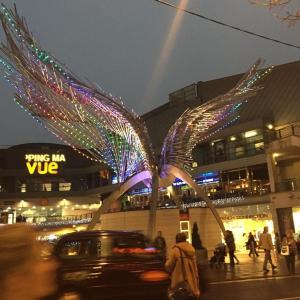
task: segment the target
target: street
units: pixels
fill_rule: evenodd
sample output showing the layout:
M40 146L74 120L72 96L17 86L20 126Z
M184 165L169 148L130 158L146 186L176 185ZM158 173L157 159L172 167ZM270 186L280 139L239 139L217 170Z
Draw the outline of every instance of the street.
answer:
M208 291L202 296L201 300L230 300L232 299L237 300L241 300L245 299L250 300L294 300L300 299L300 287L299 283L300 279L300 275L296 275L294 276L288 276L265 278L250 279L231 281L226 281L210 283L208 285Z

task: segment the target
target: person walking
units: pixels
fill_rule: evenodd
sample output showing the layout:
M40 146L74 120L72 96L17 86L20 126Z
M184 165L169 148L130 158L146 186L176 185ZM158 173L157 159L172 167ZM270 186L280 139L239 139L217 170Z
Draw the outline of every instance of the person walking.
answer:
M179 299L199 299L200 295L199 284L199 278L194 247L186 241L186 235L183 233L178 233L176 236L176 243L171 249L167 260L165 264L165 267L171 278L171 285L169 291L169 299L173 300L178 299L179 296L183 297Z
M264 261L263 266L263 271L265 272L269 272L269 270L267 268L267 263L269 262L273 270L277 268L273 263L271 257L271 252L273 249L272 239L270 234L268 232L268 226L265 226L263 232L260 236L259 242L259 246L264 249L265 253Z
M250 252L249 250L249 256L250 258L252 253L253 255L254 258L256 254L256 258L257 257L259 256L256 249L257 248L257 244L254 236L250 231L248 238L247 244L249 248Z
M284 257L285 256L287 267L290 274L295 274L295 265L296 247L296 242L294 238L293 233L292 231L288 231L286 235L283 236L281 244L281 253Z
M158 231L157 236L154 240L154 247L161 252L161 253L164 257L166 254L166 250L167 250L166 246L166 242L165 239L162 234L162 231Z
M234 258L236 259L238 264L239 264L239 261L235 255L235 253L236 247L234 237L232 231L228 230L226 230L225 237L225 241L228 248L229 255L230 261L230 266L233 267L234 267L235 263L234 262Z

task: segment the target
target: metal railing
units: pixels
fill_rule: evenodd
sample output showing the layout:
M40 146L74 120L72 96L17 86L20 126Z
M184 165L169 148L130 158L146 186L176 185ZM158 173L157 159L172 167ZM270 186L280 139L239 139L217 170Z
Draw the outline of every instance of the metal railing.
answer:
M225 161L238 159L248 157L265 153L264 141L261 137L261 139L253 142L248 142L245 140L240 141L239 143L235 143L235 145L226 145L226 148L224 152L216 153L211 149L208 151L203 151L200 156L199 154L196 160L199 160L199 165L206 165L214 163L217 163Z
M300 191L300 179L289 179L284 181L276 183L275 187L276 191L277 192L292 191Z
M292 136L296 136L300 137L300 126L298 125L290 125L280 129L268 132L268 138L269 142L276 140L281 140L279 139L287 138Z

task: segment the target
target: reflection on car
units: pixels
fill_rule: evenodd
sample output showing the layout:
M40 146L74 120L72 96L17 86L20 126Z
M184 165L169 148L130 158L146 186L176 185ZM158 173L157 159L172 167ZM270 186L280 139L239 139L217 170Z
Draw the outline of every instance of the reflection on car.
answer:
M169 283L168 275L164 270L164 259L158 250L148 245L144 235L137 232L109 231L86 231L68 234L61 238L56 245L54 249L54 254L60 262L59 275L58 273L59 294L74 293L78 294L78 299L162 299L166 298L167 290Z

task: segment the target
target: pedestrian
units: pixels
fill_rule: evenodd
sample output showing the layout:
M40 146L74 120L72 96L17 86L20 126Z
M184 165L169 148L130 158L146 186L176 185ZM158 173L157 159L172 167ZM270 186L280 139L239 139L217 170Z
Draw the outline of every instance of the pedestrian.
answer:
M288 231L286 235L283 236L281 244L281 253L284 257L285 256L287 267L290 274L295 274L295 264L296 246L296 242L294 238L293 233L292 231Z
M186 235L183 233L178 233L176 236L176 244L172 247L165 265L167 272L170 273L171 281L171 285L169 291L169 299L175 300L180 299L184 300L185 299L199 299L200 294L199 285L199 278L194 247L186 241Z
M156 238L154 240L154 247L158 250L159 250L161 254L165 256L166 254L166 250L167 250L166 246L166 242L165 239L162 234L162 231L158 231Z
M232 231L228 230L226 230L225 237L225 241L228 248L228 250L230 261L230 266L233 267L234 267L234 259L238 260L237 261L237 264L239 264L239 260L238 259L235 255L236 246L235 243L234 237Z
M277 231L275 234L275 245L277 253L280 254L281 252L281 240L279 235Z
M256 254L257 258L259 256L256 249L257 248L257 244L254 236L250 231L248 238L247 244L249 248L250 252L249 250L249 256L250 258L252 253L254 258Z
M271 257L271 252L273 249L272 239L270 234L268 232L268 226L265 226L263 232L260 236L259 242L259 246L263 249L264 249L265 254L263 266L263 271L265 272L269 272L269 270L267 268L267 263L269 262L273 270L277 268L273 263Z
M56 289L56 282L55 273L57 266L56 262L50 259L46 260L42 258L37 240L33 229L27 225L23 224L14 224L12 225L5 225L0 227L0 299L11 300L21 299L24 300L36 300L54 293Z

